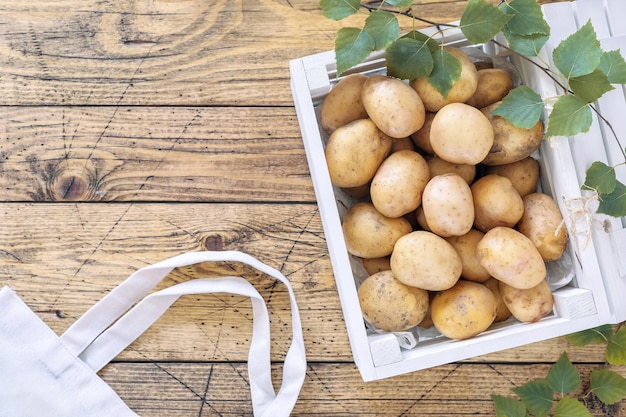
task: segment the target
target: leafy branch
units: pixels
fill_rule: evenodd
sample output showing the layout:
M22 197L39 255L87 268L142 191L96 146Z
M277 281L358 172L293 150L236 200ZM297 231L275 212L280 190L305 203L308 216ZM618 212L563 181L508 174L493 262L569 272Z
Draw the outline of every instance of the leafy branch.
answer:
M437 23L416 17L412 11L412 0L374 0L361 4L361 0L321 0L320 4L326 17L333 20L341 20L358 12L368 13L363 27L344 27L338 31L335 43L337 70L339 75L362 62L374 51L385 51L388 76L411 80L426 77L445 99L452 83L461 76L454 68L459 65L457 58L446 56L442 61L443 49L433 36L428 36L416 30L401 35L397 16L402 15L437 27L436 35L444 39L447 30L459 28L470 44L479 45L494 41L495 36L502 33L508 45L497 43L537 66L563 91L550 106L545 136L572 136L589 131L593 120L593 111L606 124L617 142L626 163L626 151L610 124L592 104L613 88L615 84L626 84L626 62L619 50L603 51L590 20L558 45L552 53L553 69L547 63L539 64L533 58L538 58L543 47L550 40L550 27L545 20L538 0L503 0L497 7L482 0L469 0L458 25ZM626 186L617 179L614 166L609 166L599 161L592 163L581 189L594 191L600 199L597 212L617 217L626 216ZM540 120L546 109L546 103L534 90L522 85L510 91L493 113L506 119L517 127L530 128ZM441 62L448 66L450 77L444 81L436 76L443 70Z
M566 353L563 353L555 364L551 366L545 378L531 381L512 390L518 398L495 395L491 396L497 417L525 417L530 416L543 417L547 416L552 412L554 416L584 417L591 416L587 408L586 402L594 395L603 403L609 405L617 403L626 397L626 378L606 367L592 371L589 378L589 389L578 398L573 394L582 387L581 376L569 359ZM565 336L566 340L571 344L577 346L582 346L594 343L606 344L605 357L608 365L626 365L626 328L620 327L614 332L612 325L605 325Z

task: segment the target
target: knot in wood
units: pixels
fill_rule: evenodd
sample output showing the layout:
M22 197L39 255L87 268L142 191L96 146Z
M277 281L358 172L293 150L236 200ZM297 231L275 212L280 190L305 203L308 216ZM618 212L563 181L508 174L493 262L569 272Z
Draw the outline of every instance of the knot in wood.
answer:
M60 165L55 168L49 180L48 189L50 197L55 201L83 201L93 199L95 195L93 191L96 187L96 180L87 167L73 167Z
M222 251L224 247L224 243L222 237L219 235L212 235L205 238L204 243L206 250L213 251Z

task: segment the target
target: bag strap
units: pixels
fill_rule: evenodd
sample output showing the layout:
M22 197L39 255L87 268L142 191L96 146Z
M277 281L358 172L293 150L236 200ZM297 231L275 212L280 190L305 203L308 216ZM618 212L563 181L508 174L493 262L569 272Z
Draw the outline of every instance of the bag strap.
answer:
M289 414L296 402L306 373L306 358L299 314L292 287L289 282L280 272L241 252L230 251L226 252L195 252L183 254L137 271L78 319L61 337L63 342L92 369L98 371L131 343L164 313L181 295L217 292L234 293L250 297L253 309L253 333L248 358L248 369L253 407L256 416L274 417ZM173 268L208 261L225 261L242 262L281 281L289 289L292 317L292 342L284 361L282 385L277 395L274 390L271 379L270 344L270 330L269 317L263 298L249 282L240 277L228 277L197 279L178 284L147 296L125 314L126 310L167 275Z

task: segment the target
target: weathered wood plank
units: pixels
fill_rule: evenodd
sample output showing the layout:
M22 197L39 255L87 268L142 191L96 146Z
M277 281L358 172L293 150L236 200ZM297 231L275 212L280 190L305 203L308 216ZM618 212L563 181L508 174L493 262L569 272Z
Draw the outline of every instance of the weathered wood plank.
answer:
M308 356L311 361L353 361L317 206L307 204L79 204L64 203L46 204L5 203L0 205L0 285L10 285L39 316L59 335L81 315L109 291L137 269L183 252L201 250L239 250L250 254L282 272L292 283L299 303ZM235 296L206 295L181 298L151 329L119 357L123 360L242 361L246 358L252 318L248 300ZM158 288L199 277L239 274L249 277L266 299L273 318L274 355L277 360L287 351L291 337L289 300L283 286L238 265L204 264L194 268L186 268L173 272ZM547 341L484 356L473 361L510 361L514 362L553 361L567 347L573 360L603 361L601 347L570 348L562 338Z
M0 6L0 78L1 104L10 105L72 104L83 105L292 105L288 67L289 60L332 49L337 28L363 21L367 15L362 13L338 23L323 17L317 0L291 2L282 0L138 1L61 0L53 2L17 2L2 0ZM417 0L414 7L414 13L431 21L449 22L460 18L465 1ZM404 31L412 29L412 23L406 18L402 22ZM428 26L417 22L418 27Z
M363 383L352 364L313 363L309 365L304 385L292 415L297 416L381 416L455 416L462 417L495 415L490 394L510 396L512 388L546 376L550 364L492 364L452 364L378 381ZM252 416L246 364L233 363L227 364L151 363L143 364L113 363L102 370L101 375L136 412L145 417L168 415L172 417L228 415ZM593 396L586 399L593 416L626 416L626 403L602 408ZM583 384L577 395L588 389L589 373L600 365L576 365L583 378ZM275 366L273 374L275 386L280 384L281 366ZM623 368L615 368L621 375L626 375Z
M316 202L294 108L242 107L39 107L1 107L0 133L0 201L189 201L198 202L221 201L235 202L239 201Z

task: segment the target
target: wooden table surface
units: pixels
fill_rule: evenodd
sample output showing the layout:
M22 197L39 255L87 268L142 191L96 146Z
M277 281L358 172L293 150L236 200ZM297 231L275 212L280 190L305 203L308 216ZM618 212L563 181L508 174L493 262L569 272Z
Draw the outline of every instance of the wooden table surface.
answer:
M494 415L490 394L510 395L512 387L543 376L565 348L588 384L589 372L604 362L601 347L572 348L560 338L379 381L364 383L353 361L290 89L289 60L332 49L338 24L323 17L317 0L96 0L0 1L0 216L0 285L9 285L59 335L85 311L135 270L183 252L205 250L243 250L282 272L293 284L300 309L308 360L305 382L293 415L363 416L459 416ZM238 296L210 295L181 298L160 320L99 374L140 416L252 416L246 362L251 330L250 301ZM196 277L237 273L250 279L267 300L272 319L272 355L277 386L283 358L290 341L290 312L285 287L238 264L216 263L173 271L159 288ZM466 1L419 0L415 2L418 15L441 23L458 19ZM594 415L626 415L626 402L606 409L591 403Z

